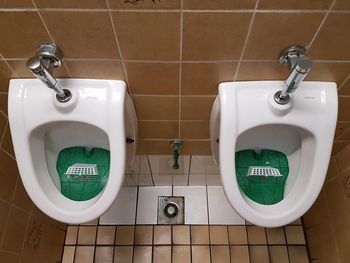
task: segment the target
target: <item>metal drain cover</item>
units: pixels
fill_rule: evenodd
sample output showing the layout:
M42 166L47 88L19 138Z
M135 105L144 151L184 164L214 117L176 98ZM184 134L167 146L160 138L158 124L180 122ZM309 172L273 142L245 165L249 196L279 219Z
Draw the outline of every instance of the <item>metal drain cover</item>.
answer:
M158 199L158 224L184 224L184 197L168 197L160 196Z

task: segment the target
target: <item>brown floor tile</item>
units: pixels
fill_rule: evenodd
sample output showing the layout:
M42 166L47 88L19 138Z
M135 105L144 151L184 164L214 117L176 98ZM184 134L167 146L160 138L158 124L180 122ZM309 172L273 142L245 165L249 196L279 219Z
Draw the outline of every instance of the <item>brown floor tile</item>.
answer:
M192 246L192 263L209 263L211 262L210 255L210 246Z
M192 244L209 244L209 226L191 226L191 240Z
M152 261L152 246L135 246L134 249L134 259L133 263L151 263Z
M96 247L94 263L112 263L113 261L113 247L111 246L98 246Z
M247 226L248 242L250 244L266 244L266 240L265 229L261 227L255 226Z
M66 235L65 244L68 245L75 245L77 241L78 226L68 226L66 232L67 230Z
M172 260L171 259L172 256L171 251L171 246L154 246L153 249L153 263L171 263Z
M60 263L73 263L75 251L76 247L74 246L66 246L65 245L63 254L62 258L62 262Z
M114 245L115 235L116 228L113 226L99 226L98 228L96 244L101 245Z
M213 244L224 245L228 244L228 237L227 226L211 226L209 227L210 231L210 244Z
M153 226L136 226L135 229L135 244L138 245L152 245L153 231Z
M79 227L78 236L78 240L77 244L82 245L91 245L95 244L95 243L97 228L96 226L81 226Z
M289 263L288 253L287 248L286 246L269 246L269 250L270 260L271 263Z
M304 235L303 228L302 226L286 226L285 228L287 240L287 242L289 245L298 244L305 244L305 239Z
M248 246L231 246L230 248L231 262L233 263L237 262L242 263L249 263L250 261L249 257L249 253Z
M291 263L308 263L309 261L307 253L306 247L302 246L288 246L288 248L290 260Z
M134 242L134 226L118 226L117 228L116 235L116 239L115 244L118 245L132 245Z
M171 226L154 226L154 244L156 245L171 244Z
M117 246L115 247L114 258L114 263L132 263L133 253L133 247L131 246Z
M248 243L247 238L246 226L228 226L229 240L230 245L245 244L247 244Z
M75 256L74 263L93 263L94 257L94 246L77 246Z
M229 246L211 246L211 253L212 263L230 263L230 253Z
M249 246L249 251L251 263L268 263L271 261L269 260L268 247L266 246Z
M185 245L190 244L190 226L173 226L173 242L174 244L178 244Z
M92 220L88 222L82 224L80 225L89 226L97 226L98 224L98 219L99 221L98 217L97 219Z
M173 246L172 257L173 263L191 263L191 246Z
M285 235L283 227L278 227L280 228L266 228L266 232L268 244L286 244Z

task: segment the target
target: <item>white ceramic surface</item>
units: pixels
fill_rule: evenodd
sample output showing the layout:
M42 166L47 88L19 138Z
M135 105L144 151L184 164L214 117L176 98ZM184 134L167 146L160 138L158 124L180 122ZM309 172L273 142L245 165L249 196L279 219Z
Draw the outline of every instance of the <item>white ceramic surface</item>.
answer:
M274 102L273 96L282 86L283 81L251 81L249 82L237 82L223 83L219 85L219 93L213 105L210 126L212 149L213 154L220 167L220 173L226 196L233 207L241 216L251 223L266 227L275 227L285 225L300 217L312 206L318 195L324 182L330 158L337 117L337 88L335 83L327 82L303 82L296 92L292 94L290 103L286 105L279 105ZM285 192L283 200L273 205L261 205L248 198L240 189L237 183L235 168L235 152L244 149L271 149L283 152L288 158L290 171L285 186Z
M118 193L123 181L125 164L132 161L136 151L136 143L125 145L126 137L137 138L137 118L132 102L126 91L126 85L123 81L80 79L65 79L59 80L62 87L71 90L72 98L68 103L58 103L55 97L55 93L37 79L18 79L10 81L9 94L9 119L12 137L16 158L22 181L29 196L40 209L50 217L63 222L76 224L90 221L100 216L111 206ZM89 200L79 202L70 200L61 194L59 177L56 170L56 161L59 153L62 149L74 146L84 146L104 148L110 150L110 172L108 182L104 190L97 196Z

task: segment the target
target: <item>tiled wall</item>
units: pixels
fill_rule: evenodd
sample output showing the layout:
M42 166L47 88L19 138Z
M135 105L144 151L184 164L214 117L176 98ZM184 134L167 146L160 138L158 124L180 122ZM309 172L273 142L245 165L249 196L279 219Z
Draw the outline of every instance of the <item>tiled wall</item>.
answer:
M311 258L318 262L350 262L350 173L350 146L348 146L333 157L331 161L325 184L316 202L312 208L304 217L304 226L306 230Z
M16 0L12 1L0 1L0 108L6 112L7 83L9 78L32 77L25 67L25 60L34 54L37 46L43 42L56 42L65 53L65 63L54 75L63 77L106 78L126 80L133 96L139 119L139 154L170 154L169 141L174 138L184 139L183 154L210 154L209 134L208 130L211 107L220 81L284 79L287 73L286 67L279 64L276 59L282 49L294 43L310 46L309 56L316 61L308 80L336 81L340 89L340 109L337 135L334 153L345 147L350 141L350 108L350 38L348 32L350 21L350 0L215 0L115 0L61 1L39 0Z
M65 234L65 225L54 221L46 216L37 209L27 195L23 186L18 172L11 141L7 117L1 108L0 113L0 262L9 263L19 262L28 263L36 263L59 262L61 258Z

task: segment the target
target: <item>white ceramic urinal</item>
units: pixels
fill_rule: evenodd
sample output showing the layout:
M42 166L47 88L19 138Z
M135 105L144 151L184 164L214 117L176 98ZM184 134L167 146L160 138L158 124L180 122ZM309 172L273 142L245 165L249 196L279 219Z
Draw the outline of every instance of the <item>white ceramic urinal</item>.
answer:
M279 105L274 100L274 95L283 85L283 81L253 81L249 82L241 82L223 83L219 85L219 93L213 105L210 127L213 154L220 167L220 171L222 182L227 198L235 210L248 221L259 226L274 227L285 225L299 218L312 206L318 195L324 182L330 158L337 117L337 91L335 83L325 82L303 82L295 93L291 97L291 101L286 105ZM257 150L268 149L281 152L287 157L289 165L289 174L285 183L283 199L276 203L269 205L258 203L250 199L241 189L238 183L235 166L236 152L249 149Z
M62 87L71 91L73 97L70 101L63 103L57 101L55 93L38 80L34 79L18 79L10 81L9 96L9 120L16 158L22 181L28 194L33 201L45 214L59 221L75 224L90 221L102 215L114 201L123 182L125 165L132 161L136 150L137 126L137 119L133 104L127 92L126 85L123 81L80 79L63 79L58 81ZM69 147L85 147L89 149L98 148L110 151L110 168L107 182L102 190L89 200L74 201L64 196L61 192L61 184L56 165L60 151Z

